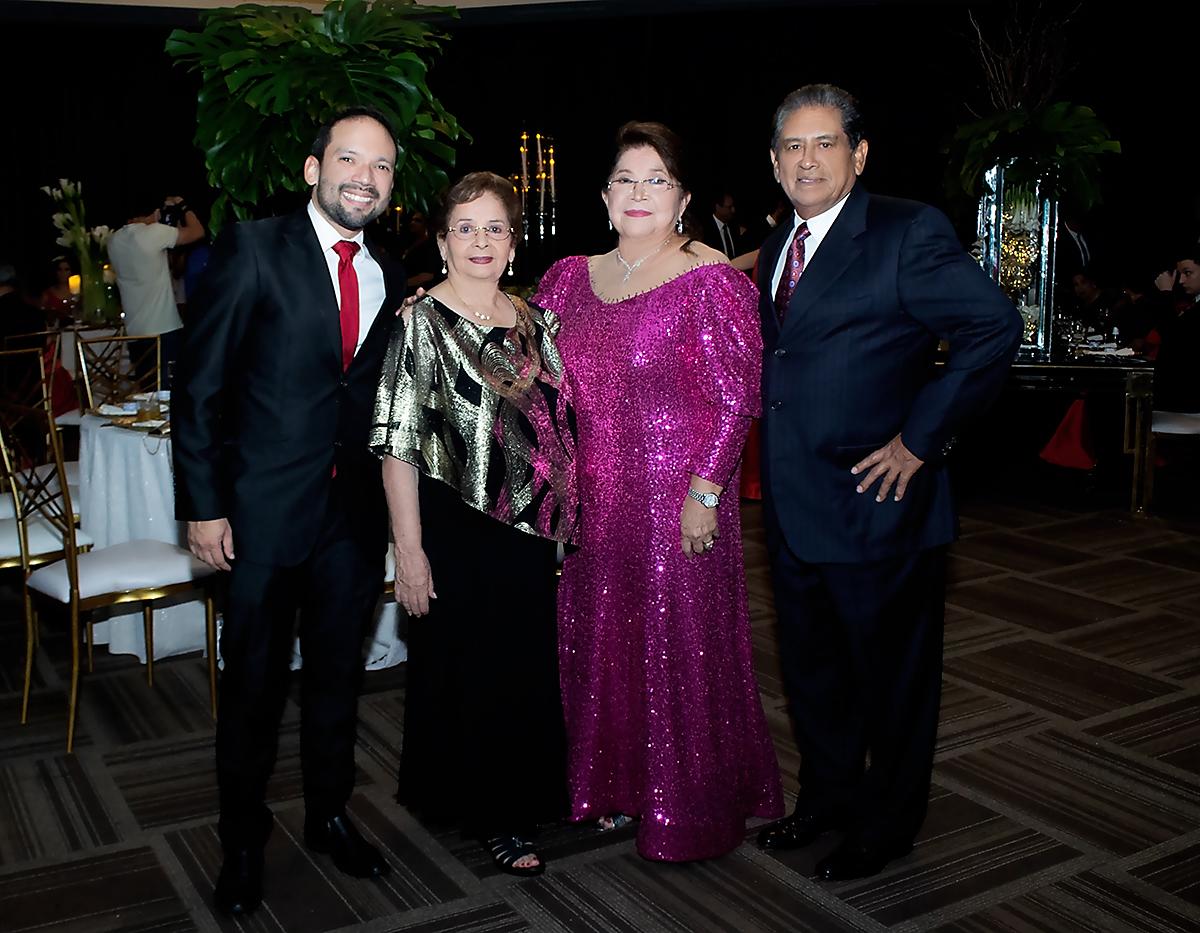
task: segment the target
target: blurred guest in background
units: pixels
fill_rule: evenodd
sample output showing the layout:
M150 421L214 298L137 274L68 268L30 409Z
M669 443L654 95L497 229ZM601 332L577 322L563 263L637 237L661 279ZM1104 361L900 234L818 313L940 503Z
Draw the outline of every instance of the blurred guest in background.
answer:
M410 217L408 223L409 239L402 252L402 260L408 275L408 287L411 294L419 288L428 288L443 275L445 271L436 240L429 233L427 218L424 212L414 211Z
M70 262L65 256L57 256L52 262L51 272L53 276L52 284L42 293L40 303L43 310L45 323L68 322L74 318L78 304L78 297L70 290L70 278L74 271Z
M170 196L153 212L132 219L112 234L108 246L109 257L117 277L127 334L142 337L158 336L160 341L160 364L164 373L170 369L170 363L177 358L183 339L183 323L179 313L168 255L169 250L198 241L205 233L205 228L196 215L179 196ZM136 360L146 356L141 348L134 346L131 351Z
M1161 410L1184 412L1200 412L1200 246L1193 244L1184 251L1177 263L1174 277L1176 281L1174 306L1165 315L1160 328L1161 343L1156 359L1154 385L1154 408ZM1157 281L1160 289L1167 279L1161 275Z
M15 335L29 334L45 329L45 316L35 305L28 301L21 288L15 267L7 263L0 263L0 348L6 349L21 348L8 343L7 339ZM42 343L40 337L31 344L35 347L40 347Z

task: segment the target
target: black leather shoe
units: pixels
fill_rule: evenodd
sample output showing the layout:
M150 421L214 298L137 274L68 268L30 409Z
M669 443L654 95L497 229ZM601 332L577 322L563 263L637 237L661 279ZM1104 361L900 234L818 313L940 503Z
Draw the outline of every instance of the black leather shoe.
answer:
M833 818L797 811L777 822L764 827L758 834L757 843L760 848L767 850L787 851L807 847L824 833L836 828Z
M843 881L873 876L881 872L888 863L909 854L913 847L911 842L886 845L866 844L849 838L816 864L813 878L822 881Z
M330 818L319 820L305 819L304 839L306 847L313 851L331 856L336 867L345 874L360 878L375 878L386 874L390 871L390 867L378 850L364 839L344 813Z
M263 853L261 847L227 851L215 886L214 899L215 906L223 913L236 916L249 915L261 905L262 895Z

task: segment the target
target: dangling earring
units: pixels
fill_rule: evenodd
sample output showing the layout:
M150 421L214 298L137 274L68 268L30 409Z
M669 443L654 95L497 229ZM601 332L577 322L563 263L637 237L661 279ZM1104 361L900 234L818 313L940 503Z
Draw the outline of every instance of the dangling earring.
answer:
M514 274L513 258L510 257L510 260L508 266L507 275L511 278Z
M612 223L611 218L609 218L608 223L608 227L609 231L613 231L614 227Z
M682 217L681 214L677 221L675 227L676 232L682 234L684 229L682 221Z
M443 262L441 270L441 274L447 274L448 270L445 256L443 256Z

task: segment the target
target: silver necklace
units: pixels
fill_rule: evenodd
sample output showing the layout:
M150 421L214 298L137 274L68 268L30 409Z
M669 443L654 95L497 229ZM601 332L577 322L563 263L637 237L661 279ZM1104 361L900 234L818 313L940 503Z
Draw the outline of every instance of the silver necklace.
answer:
M447 280L446 284L466 309L479 320L483 322L492 321L493 315L484 313L476 310L467 303L457 291L451 283Z
M669 235L662 243L649 253L645 255L631 264L625 260L620 251L618 246L616 250L616 258L626 271L622 282L628 282L635 271L644 263L660 251L673 239L673 235Z

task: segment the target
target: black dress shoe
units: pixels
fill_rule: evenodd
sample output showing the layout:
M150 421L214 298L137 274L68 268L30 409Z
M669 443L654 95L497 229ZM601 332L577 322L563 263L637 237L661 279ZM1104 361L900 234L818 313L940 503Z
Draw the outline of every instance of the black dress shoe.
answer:
M797 811L777 822L764 827L758 834L757 843L761 849L784 851L808 847L820 836L836 827L833 818Z
M214 905L223 913L236 916L249 915L261 905L262 895L263 853L262 848L247 848L227 851L214 891Z
M843 881L868 877L878 874L889 862L908 855L913 847L911 842L885 845L864 843L848 838L815 865L814 878L823 881Z
M331 855L335 866L344 873L359 878L375 878L386 874L390 871L390 867L378 850L364 839L344 813L330 818L318 820L305 819L304 844L312 851Z

